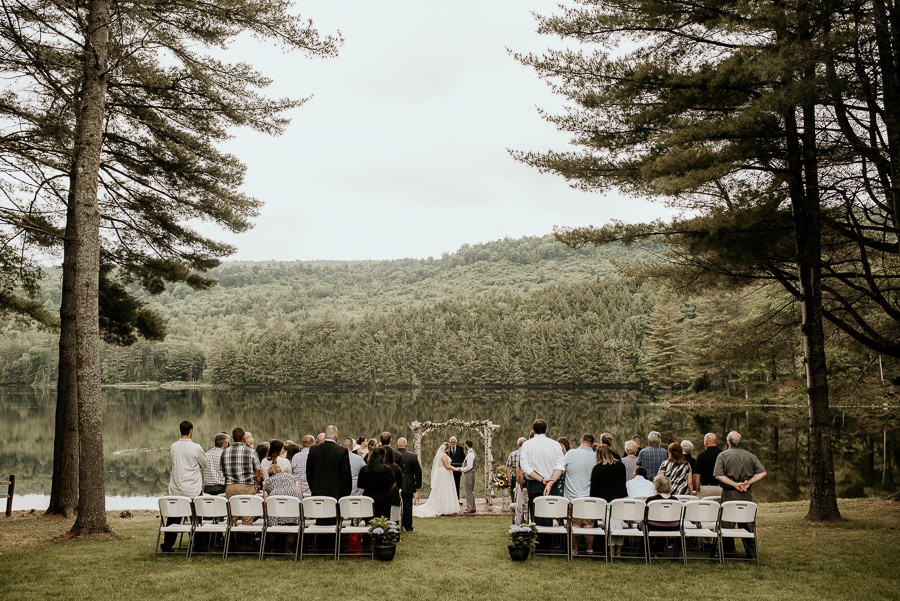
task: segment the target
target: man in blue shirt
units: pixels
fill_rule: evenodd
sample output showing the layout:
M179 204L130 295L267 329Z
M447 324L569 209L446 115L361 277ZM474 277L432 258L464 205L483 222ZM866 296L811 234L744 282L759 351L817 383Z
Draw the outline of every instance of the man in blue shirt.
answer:
M656 431L651 431L647 436L648 447L642 448L637 457L637 464L644 467L647 471L648 475L648 480L655 478L659 471L661 463L667 459L668 454L665 449L660 447L661 437L660 433Z
M564 482L564 496L570 501L576 499L590 496L591 473L597 462L596 456L593 450L594 437L590 434L583 434L579 446L568 451L563 458L565 475ZM573 518L571 526L589 528L593 527L593 520ZM587 553L593 554L593 536L585 536ZM572 535L573 554L578 554L578 535Z

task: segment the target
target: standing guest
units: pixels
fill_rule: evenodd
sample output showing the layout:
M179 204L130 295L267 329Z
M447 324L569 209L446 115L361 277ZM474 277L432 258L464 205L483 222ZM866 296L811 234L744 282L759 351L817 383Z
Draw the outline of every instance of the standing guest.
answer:
M581 437L579 446L566 453L563 460L565 474L564 495L570 502L576 499L590 496L591 474L596 462L595 454L592 449L594 438L592 434L585 434ZM595 525L592 520L573 518L572 526L579 527L591 528ZM585 536L587 552L593 554L593 536ZM579 535L575 535L572 541L573 555L578 553Z
M460 469L465 459L465 452L462 446L458 444L458 438L452 435L449 440L449 446L447 450L447 453L451 461L451 466L458 469L453 470L453 474L457 497L459 497L459 493L461 477L461 473Z
M402 527L407 531L412 532L414 528L413 523L413 504L414 498L422 486L422 472L420 463L417 455L407 450L408 442L406 438L400 437L397 442L398 452L402 455L404 460L403 475L403 481L401 487L402 511Z
M590 496L605 499L608 503L616 499L628 497L628 490L626 484L626 470L625 465L614 457L608 445L601 443L596 455L597 464L592 469L590 481ZM610 549L613 556L621 556L622 546L624 542L624 537L610 537ZM611 528L621 529L624 524L620 521L615 522L611 520L609 526Z
M667 454L666 450L660 447L661 437L659 432L651 431L648 435L648 446L640 450L637 456L637 463L645 468L649 474L653 477L658 473L660 464L667 458Z
M337 444L338 428L332 424L325 428L325 438L323 442L310 448L307 461L307 479L313 496L327 496L339 499L350 494L352 483L349 458L348 454L344 448Z
M220 462L222 452L230 445L230 438L227 433L222 432L217 434L214 440L214 446L206 452L207 461L207 465L203 470L203 493L210 495L215 495L224 494L225 490L225 481Z
M564 455L571 450L571 443L567 437L560 437L556 440L561 446Z
M641 449L642 443L642 439L640 435L635 435L630 439L636 444L637 448L637 452L639 453Z
M392 436L390 432L384 431L380 436L381 446L386 447L390 447L392 442ZM405 466L403 464L404 459L401 455L395 452L393 455L393 460L401 469Z
M557 496L564 496L564 490L566 475L565 470L553 488L550 494ZM559 437L556 441L560 444L564 457L571 449L571 443L567 437Z
M385 462L386 450L379 447L369 451L366 465L360 470L358 484L363 494L373 499L373 516L390 517L391 507L391 490L396 487L396 478L389 464Z
M563 461L564 457L560 444L546 436L547 424L543 419L536 419L533 424L534 437L524 442L521 449L520 458L520 465L526 480L530 516L534 517L534 500L539 496L549 495L553 487L563 473ZM534 518L536 525L547 526L552 525L552 520L547 518Z
M315 438L311 435L304 435L301 440L301 449L292 459L291 463L293 475L296 477L301 486L301 490L305 498L312 495L307 477L307 466L309 450L315 444Z
M721 484L722 488L722 502L733 501L753 501L751 489L752 485L766 477L766 472L762 464L755 455L741 448L742 436L737 431L732 431L727 436L728 449L719 454L716 460L714 475ZM743 539L746 556L750 558L756 557L756 550L755 539ZM726 553L735 553L734 538L723 538L723 548ZM735 527L730 524L722 523L727 527Z
M292 474L292 467L290 462L283 456L284 444L281 440L273 439L268 444L268 449L266 457L260 462L260 467L263 477L263 482L268 479L269 475L268 471L270 466L276 463L281 466L281 471L284 473Z
M474 487L475 489L475 466L476 454L471 440L466 440L464 444L466 455L463 464L461 468L463 487L465 493L466 503L466 508L465 513L470 514L476 513L475 498Z
M293 458L301 451L300 446L296 443L292 441L285 441L285 458L291 463L292 467L291 471L293 471Z
M649 497L656 493L653 483L647 479L647 470L641 466L637 466L631 479L625 482L628 493L628 498Z
M359 456L365 459L369 451L368 444L368 440L365 436L361 436L357 438L356 443L358 447L355 451Z
M613 450L613 437L611 433L605 432L600 435L600 444L606 444L609 448L610 452L617 461L621 461L620 455Z
M704 498L721 495L722 491L720 483L714 476L714 471L717 458L721 451L717 445L717 435L711 432L704 435L704 445L705 449L698 455L696 462L697 467L694 473L694 486L698 493L699 498Z
M634 476L634 471L637 466L637 458L638 446L632 439L625 442L624 448L626 455L621 460L626 469L626 479L629 480Z
M270 443L268 442L263 442L255 446L255 451L261 464L268 456Z
M203 484L203 470L207 465L207 456L200 445L192 441L193 425L191 421L185 420L179 424L180 438L170 446L170 455L172 462L172 467L168 489L168 494L187 497L192 499L202 494ZM166 553L172 553L179 533L173 532L166 532L160 550ZM181 522L181 518L167 518L167 526Z
M316 445L320 444L325 441L326 437L326 433L322 432L317 435L316 440Z
M527 439L521 436L517 441L517 448L509 454L506 463L505 472L506 480L509 484L511 491L511 502L515 505L516 509L514 518L515 524L520 525L524 520L522 508L522 503L524 492L524 477L520 465L520 458L521 446Z
M696 472L696 459L692 455L694 448L693 443L689 440L684 440L680 442L684 455L685 462L686 460L691 467L692 475ZM694 486L692 481L692 491L693 489L695 494L699 487Z
M220 461L225 478L226 489L225 494L227 499L239 494L255 494L257 490L257 483L261 480L260 463L257 455L247 443L249 434L241 427L236 427L232 433L232 440L235 442L223 451ZM253 516L241 518L244 524L249 524L253 523Z
M666 477L669 481L672 494L679 495L688 495L692 494L692 486L693 480L690 464L685 460L681 445L677 442L673 442L668 447L668 457L660 465L658 474Z
M347 450L349 455L351 474L351 495L357 496L361 494L358 485L358 475L360 471L365 465L365 460L354 452L353 451L355 444L354 440L350 437L343 438L343 445Z
M400 493L403 481L403 471L397 463L395 455L397 451L389 446L382 446L385 452L385 462L391 470L394 476L396 486L391 489L391 512L388 517L392 521L399 523L401 519L402 505L402 501Z

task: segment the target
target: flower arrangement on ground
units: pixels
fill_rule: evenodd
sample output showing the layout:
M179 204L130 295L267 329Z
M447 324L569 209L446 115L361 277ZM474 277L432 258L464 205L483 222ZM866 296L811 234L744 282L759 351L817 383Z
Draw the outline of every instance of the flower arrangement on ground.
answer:
M512 547L529 549L533 548L537 540L537 526L533 523L518 525L512 524L509 529L509 536Z
M399 542L400 538L400 531L396 523L384 517L380 516L374 518L369 521L369 532L372 537L374 545L380 545L395 544Z
M509 482L506 480L505 471L497 471L493 473L492 480L492 485L495 490L501 490L508 489Z

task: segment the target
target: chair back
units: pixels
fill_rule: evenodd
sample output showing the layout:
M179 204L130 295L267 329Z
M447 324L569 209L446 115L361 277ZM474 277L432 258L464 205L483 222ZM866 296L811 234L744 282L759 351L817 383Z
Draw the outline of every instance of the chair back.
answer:
M374 501L371 497L365 496L346 496L339 499L340 515L342 519L367 519L372 517L374 513Z
M287 495L271 495L265 499L267 517L292 518L299 519L302 515L300 498Z
M160 515L162 519L191 517L193 514L190 498L182 496L165 496L158 499Z
M333 497L323 496L312 496L304 498L302 502L304 517L306 519L328 519L337 517L337 501Z
M607 502L605 499L593 497L584 497L582 498L577 498L572 501L572 518L577 519L596 520L605 521L607 508Z
M684 505L679 501L675 499L661 499L650 501L646 507L646 519L661 522L680 522Z
M695 495L684 495L678 494L680 495L677 495L678 500L684 503L691 501L694 501L699 500L699 497Z
M264 515L264 506L263 499L257 495L234 495L228 500L232 517L260 517Z
M224 497L218 496L205 496L196 497L193 501L194 510L198 518L214 519L215 518L225 518L229 516L228 502Z
M716 501L702 500L690 501L684 504L684 522L707 523L714 524L718 519L720 509L720 505Z
M558 496L541 496L534 499L534 518L564 519L568 517L569 500L564 497Z
M754 502L746 501L727 501L721 504L722 513L721 517L721 521L725 522L744 523L754 523L756 519L757 506Z
M646 506L645 502L640 499L629 499L615 499L610 502L610 519L616 519L631 522L637 522L643 520Z

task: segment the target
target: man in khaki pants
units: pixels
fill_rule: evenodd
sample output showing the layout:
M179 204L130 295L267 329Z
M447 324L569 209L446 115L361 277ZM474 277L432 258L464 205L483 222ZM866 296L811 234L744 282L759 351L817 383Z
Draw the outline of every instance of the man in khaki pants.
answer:
M238 427L232 431L232 439L234 443L223 451L221 458L222 471L225 477L225 495L229 500L233 495L244 494L255 494L257 490L257 483L261 476L259 459L255 451L247 445L247 434L244 428ZM248 525L253 523L254 517L242 517L242 522Z

